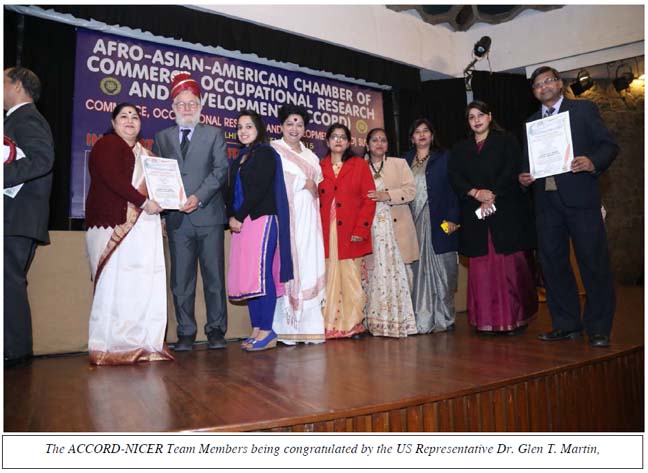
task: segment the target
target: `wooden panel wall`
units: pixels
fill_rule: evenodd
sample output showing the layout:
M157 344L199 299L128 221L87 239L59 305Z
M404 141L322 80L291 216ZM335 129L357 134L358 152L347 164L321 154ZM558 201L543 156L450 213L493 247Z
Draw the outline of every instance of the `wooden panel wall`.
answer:
M447 399L435 400L421 404L361 415L328 419L310 423L276 427L269 431L316 432L607 432L635 432L644 431L644 349L640 348L605 360L518 381Z

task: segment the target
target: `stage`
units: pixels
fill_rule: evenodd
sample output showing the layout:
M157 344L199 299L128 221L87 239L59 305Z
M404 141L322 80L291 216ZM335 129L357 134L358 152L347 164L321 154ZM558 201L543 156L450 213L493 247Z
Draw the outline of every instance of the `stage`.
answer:
M234 340L223 350L210 351L203 345L191 352L175 354L175 362L143 363L131 366L99 367L90 365L86 354L36 358L30 365L4 371L4 432L97 432L340 431L535 432L644 431L644 292L643 287L618 287L617 313L610 348L591 348L586 341L540 342L536 335L551 328L545 304L527 330L516 336L477 334L468 324L465 312L458 314L455 332L413 336L400 340L367 336L360 340L338 340L319 345L282 346L265 352L249 353L242 351Z

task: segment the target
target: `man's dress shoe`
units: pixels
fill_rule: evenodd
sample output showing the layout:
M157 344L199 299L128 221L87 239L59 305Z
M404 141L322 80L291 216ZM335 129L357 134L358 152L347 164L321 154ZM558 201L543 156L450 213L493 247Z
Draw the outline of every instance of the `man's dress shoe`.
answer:
M194 338L189 336L179 336L178 339L173 348L173 350L178 352L189 351L193 349Z
M227 344L226 340L225 340L223 332L219 329L215 329L208 333L208 349L219 349L226 348Z
M592 347L609 347L610 343L609 336L601 334L594 334L589 337L589 342Z
M557 329L539 335L537 339L544 341L556 341L568 339L576 340L582 337L581 331L570 331Z
M11 359L4 359L4 368L7 369L23 367L31 364L34 355L28 354L29 355L24 355L20 357Z

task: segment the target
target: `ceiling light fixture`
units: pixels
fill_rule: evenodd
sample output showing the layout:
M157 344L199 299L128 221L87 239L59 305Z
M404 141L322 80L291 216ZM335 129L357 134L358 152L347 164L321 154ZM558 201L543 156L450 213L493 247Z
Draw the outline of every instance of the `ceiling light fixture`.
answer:
M625 63L623 63L617 67L615 80L613 80L613 84L617 92L620 92L628 88L634 79L634 74L630 66Z
M593 85L593 80L590 73L585 69L581 69L578 74L575 82L571 83L570 87L575 96L580 96L584 92L590 89Z

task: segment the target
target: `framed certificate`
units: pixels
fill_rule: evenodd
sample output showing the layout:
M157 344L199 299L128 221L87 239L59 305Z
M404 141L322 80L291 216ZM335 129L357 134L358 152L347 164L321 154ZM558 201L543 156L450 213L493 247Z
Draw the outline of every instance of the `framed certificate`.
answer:
M535 179L569 172L574 158L569 113L565 112L553 116L527 123L526 127L530 173Z
M187 199L177 160L158 157L143 157L142 161L149 197L157 202L162 208L176 210L180 208Z

